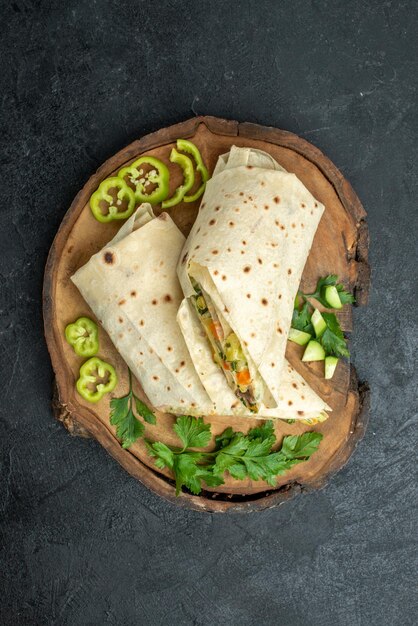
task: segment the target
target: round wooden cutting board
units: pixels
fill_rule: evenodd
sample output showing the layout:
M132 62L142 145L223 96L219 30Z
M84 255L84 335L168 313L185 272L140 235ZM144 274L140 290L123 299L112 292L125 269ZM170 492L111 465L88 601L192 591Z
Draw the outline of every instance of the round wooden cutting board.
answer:
M260 510L280 504L302 490L319 488L344 465L364 433L368 416L369 396L367 384L359 384L354 368L349 362L340 362L333 380L325 381L323 377L323 363L302 363L300 359L303 348L289 342L286 355L293 366L333 409L328 420L313 427L277 420L274 425L278 442L285 435L302 433L307 430L318 430L324 435L318 451L306 462L300 463L278 479L275 490L262 481L238 481L226 475L224 485L204 491L198 497L185 492L176 499L173 479L169 471L157 469L140 439L128 451L122 448L109 421L111 397L121 397L128 391L128 370L104 330L100 328L100 357L116 366L119 382L113 393L106 396L96 405L89 404L76 393L75 384L82 361L65 341L64 327L81 315L95 317L69 278L113 237L121 223L101 224L93 218L88 203L91 195L101 181L143 154L151 154L163 160L170 169L171 193L181 181L181 170L167 159L178 138L190 138L199 148L208 169L212 172L219 155L228 152L232 145L259 148L269 153L290 172L294 172L310 191L326 208L315 237L302 279L304 291L313 291L318 277L333 273L355 294L357 305L366 304L369 289L368 234L365 211L350 185L338 170L317 148L293 134L273 128L209 117L197 117L146 136L128 146L104 163L78 194L64 218L51 248L46 267L44 285L44 311L45 333L56 378L53 405L55 415L72 434L93 437L131 474L159 495L182 506L212 512ZM146 425L146 437L174 445L179 444L171 428L175 419L172 415L157 413L157 425ZM199 201L192 204L181 203L169 211L177 225L187 237L198 210ZM244 432L257 424L257 420L236 417L230 418L210 418L213 436L230 426ZM347 305L338 316L344 331L352 331L352 310ZM146 400L138 383L135 391ZM154 212L162 212L158 205Z

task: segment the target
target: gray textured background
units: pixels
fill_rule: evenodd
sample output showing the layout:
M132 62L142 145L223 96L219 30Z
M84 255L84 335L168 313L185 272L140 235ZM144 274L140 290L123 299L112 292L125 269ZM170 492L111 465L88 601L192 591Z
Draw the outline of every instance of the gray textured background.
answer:
M416 476L416 370L417 171L418 3L414 1L254 1L232 2L0 0L0 23L1 301L2 394L0 432L1 467L0 480L0 623L6 625L199 625L368 626L416 623ZM52 371L42 333L41 286L47 252L66 209L81 186L107 157L143 134L196 114L216 115L286 128L313 142L332 159L352 183L368 212L372 243L373 289L368 309L356 310L352 353L361 379L369 379L373 395L369 431L349 463L323 491L298 498L280 508L249 516L215 516L183 511L162 501L128 476L95 442L71 438L52 418L50 403Z

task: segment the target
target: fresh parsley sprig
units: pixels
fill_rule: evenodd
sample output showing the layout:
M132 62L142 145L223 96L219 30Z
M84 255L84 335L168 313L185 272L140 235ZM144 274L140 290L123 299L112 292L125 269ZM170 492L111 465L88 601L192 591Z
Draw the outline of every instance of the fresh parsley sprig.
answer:
M329 286L335 286L338 292L339 299L343 305L347 303L354 303L355 299L353 295L345 290L344 284L338 282L338 275L329 275L325 277L319 278L314 292L309 294L304 294L302 291L297 294L305 299L312 298L321 303L324 307L331 308L329 303L325 297L325 288Z
M308 333L314 337L315 333L311 320L314 308L309 301L310 298L314 299L321 303L324 307L331 308L329 303L325 298L325 291L326 287L333 286L337 289L341 304L352 303L355 301L354 296L345 290L344 286L338 282L338 277L335 275L329 275L318 279L315 292L308 294L298 291L295 301L295 307L293 313L291 325L294 329ZM347 347L347 341L345 338L338 319L334 313L324 312L321 314L326 324L326 329L316 340L320 342L328 356L345 357L351 356Z
M280 449L273 451L273 446L276 442L272 420L268 421L249 431L247 435L235 431L230 427L215 439L215 449L210 451L196 451L191 448L206 447L211 439L210 425L205 423L202 418L196 418L188 416L179 416L173 428L184 446L175 447L159 442L146 441L149 454L154 457L156 466L161 469L168 468L174 472L176 483L176 495L180 495L183 485L196 495L202 491L202 482L209 486L218 486L224 483L224 474L227 470L231 476L239 480L249 477L253 480L265 480L270 486L275 486L277 476L282 474L298 463L308 460L317 449L322 438L322 434L312 431L299 436L288 436L284 438Z
M116 426L116 432L117 436L121 441L123 448L128 448L139 438L143 436L145 428L143 422L139 421L138 416L143 418L144 422L155 425L156 418L153 412L134 394L132 384L132 375L129 369L129 390L128 394L120 398L113 398L110 402L111 410L110 423ZM137 414L135 415L135 409Z

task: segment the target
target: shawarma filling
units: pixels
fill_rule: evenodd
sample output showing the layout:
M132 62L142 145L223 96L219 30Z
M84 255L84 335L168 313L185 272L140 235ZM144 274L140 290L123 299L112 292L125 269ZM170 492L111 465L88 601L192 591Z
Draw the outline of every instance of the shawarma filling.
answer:
M229 332L226 336L210 298L196 281L191 280L196 294L191 299L212 348L214 361L221 369L234 393L251 412L257 413L259 409L259 403L257 399L256 385L251 376L250 369L239 339L234 332Z

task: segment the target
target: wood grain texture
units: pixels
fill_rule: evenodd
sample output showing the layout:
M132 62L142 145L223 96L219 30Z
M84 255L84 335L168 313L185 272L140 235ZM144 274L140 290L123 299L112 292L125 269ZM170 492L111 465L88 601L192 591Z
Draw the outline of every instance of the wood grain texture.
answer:
M119 152L101 166L76 197L65 217L56 236L47 261L44 285L44 309L45 333L55 373L57 386L53 404L55 414L71 433L84 436L90 433L131 474L161 496L179 505L206 511L254 511L281 504L302 490L318 488L325 484L330 476L344 465L364 433L367 424L369 392L366 384L359 385L354 369L348 363L341 363L332 384L322 378L321 364L305 364L300 361L300 348L293 344L288 346L287 357L308 382L334 409L328 421L314 428L325 435L319 450L310 461L297 466L278 480L277 488L273 489L261 481L236 481L229 477L221 487L203 492L200 497L187 494L175 499L172 477L169 472L157 470L140 440L128 450L122 449L109 422L109 396L94 407L76 395L74 385L81 362L64 340L63 331L65 325L80 315L94 316L70 280L70 276L113 236L120 225L113 223L103 225L94 220L88 206L89 197L102 180L143 153L148 152L168 162L169 151L178 137L193 138L211 172L218 157L233 145L256 147L267 151L287 169L294 172L326 208L314 240L313 246L303 274L302 283L305 288L312 289L318 276L336 272L346 285L355 292L358 304L366 304L369 288L370 272L368 264L368 234L365 211L354 191L338 170L317 148L293 134L278 129L208 117L197 117L146 136ZM113 363L118 371L119 383L112 396L120 397L127 391L127 368L102 328L100 356ZM172 428L173 416L159 413L157 427L147 426L147 437L175 444ZM171 216L186 236L189 231L198 209L198 203L174 206ZM212 431L215 436L228 425L246 432L257 420L238 418L211 418ZM279 421L274 425L279 440L286 434L298 434L310 428L301 424L289 424ZM341 315L342 326L348 331L352 330L351 308L347 307ZM180 183L181 173L171 165L171 191ZM146 400L139 385L136 391Z

